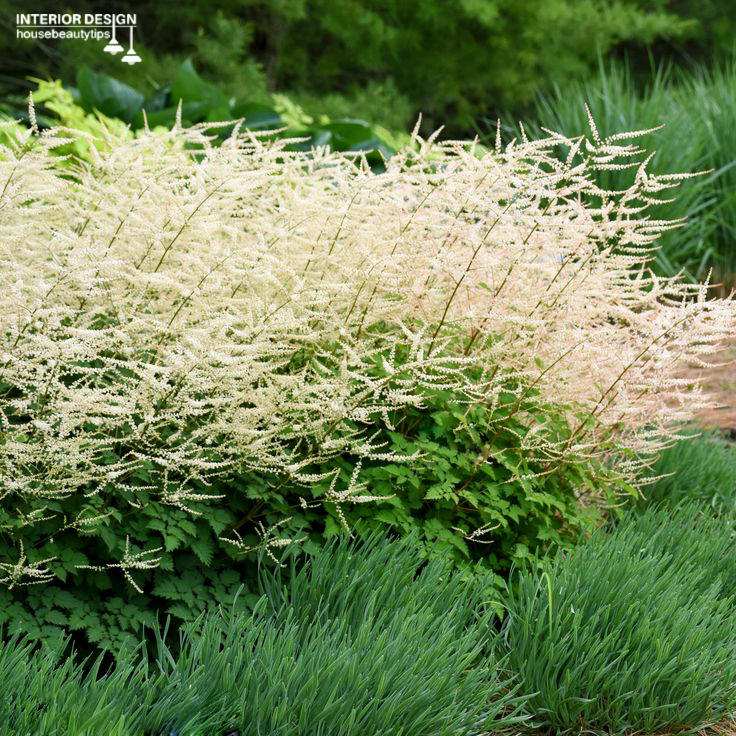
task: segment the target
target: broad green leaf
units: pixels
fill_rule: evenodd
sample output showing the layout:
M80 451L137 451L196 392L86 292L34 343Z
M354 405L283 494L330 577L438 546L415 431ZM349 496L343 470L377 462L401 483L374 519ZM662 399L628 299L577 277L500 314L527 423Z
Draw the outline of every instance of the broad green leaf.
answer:
M254 103L244 102L233 107L231 111L231 118L244 118L244 127L251 130L266 130L284 127L284 123L280 115L272 108L265 105Z
M95 72L87 67L81 67L77 74L77 85L79 89L81 105L89 111L98 110L107 116L120 119L126 122L131 123L144 104L144 97L141 93L129 86L107 75Z
M171 100L174 106L181 100L185 103L202 103L202 110L207 117L212 111L228 110L228 102L222 92L214 85L202 79L194 69L191 59L186 59L177 70L171 85ZM224 116L217 119L228 119L227 111Z

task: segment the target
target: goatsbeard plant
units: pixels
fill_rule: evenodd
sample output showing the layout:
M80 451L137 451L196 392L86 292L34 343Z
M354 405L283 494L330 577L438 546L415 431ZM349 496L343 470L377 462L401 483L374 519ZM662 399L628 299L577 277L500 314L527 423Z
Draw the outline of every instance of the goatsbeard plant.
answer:
M304 487L303 505L333 504L345 525L344 508L387 501L361 484L361 462L411 462L413 455L387 452L371 431L377 416L389 429L398 409L421 406L426 389L450 391L459 405L502 407L494 416L499 427L516 414L527 420L517 444L536 464L532 474L514 465L513 481L523 484L574 459L601 463L630 481L636 456L655 450L709 398L676 373L686 362L701 365L736 325L736 309L732 300L706 300L706 286L655 277L648 268L660 231L683 224L650 220L646 208L683 176L649 176L639 148L620 135L603 139L592 124L589 137L525 140L488 151L467 142L414 139L376 174L358 154L289 151L289 143L237 132L216 148L206 126L145 134L134 140L111 136L86 162L49 155L70 132L10 129L0 157L0 517L3 533L0 578L11 587L54 577L54 537L104 535L154 504L197 515L203 504L218 505L215 480L253 469ZM117 556L105 565L137 587L132 572L155 567L165 552L156 547L141 549L122 532L108 544ZM351 459L355 471L345 487L335 482L317 499L308 490L326 477L309 470L339 456ZM631 167L633 183L624 191L602 191L592 180L596 168ZM478 464L504 460L491 432L478 442ZM544 428L562 411L569 430L556 442ZM288 542L287 526L264 532L271 547ZM234 527L220 535L237 547L248 548ZM594 483L576 492L594 502L600 490ZM454 531L471 539L487 530L481 525ZM569 151L564 163L554 153L560 145Z

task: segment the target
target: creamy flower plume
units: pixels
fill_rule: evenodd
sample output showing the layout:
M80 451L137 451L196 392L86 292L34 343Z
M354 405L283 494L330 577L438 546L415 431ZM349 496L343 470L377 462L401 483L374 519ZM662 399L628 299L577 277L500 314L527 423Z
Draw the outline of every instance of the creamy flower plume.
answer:
M161 489L159 502L188 510L194 501L219 502L204 490L214 480L250 468L280 474L308 486L311 478L302 468L340 454L356 458L356 471L345 491L332 486L325 502L342 505L383 500L361 485L359 458L410 462L411 457L383 453L371 440L371 419L421 402L422 386L446 387L462 402L495 403L512 382L521 398L539 397L539 406L565 407L573 433L566 443L555 444L533 429L523 439L531 453L552 463L574 452L595 456L623 450L655 451L672 427L709 402L700 390L675 376L688 361L703 366L723 337L734 334L736 311L732 300L706 300L706 288L654 277L647 268L659 232L673 224L646 219L646 207L679 180L647 174L640 148L621 137L565 140L559 134L486 152L462 142L415 141L376 174L350 155L321 151L299 154L250 134L235 135L221 147L212 147L206 126L117 140L112 133L89 165L49 154L69 138L30 131L0 151L0 500L12 509L24 499L57 500L83 493L104 519L106 495L125 492L134 511L153 488ZM632 187L624 192L604 192L593 183L592 170L632 164ZM6 582L44 578L42 564L27 565L23 550L19 562L2 564ZM130 571L156 564L128 551L118 566L130 581ZM83 532L94 521L90 515L57 523ZM130 474L145 467L151 484L130 486ZM565 163L554 155L560 144L570 149ZM35 516L19 512L18 523L29 524ZM495 450L478 447L481 460Z

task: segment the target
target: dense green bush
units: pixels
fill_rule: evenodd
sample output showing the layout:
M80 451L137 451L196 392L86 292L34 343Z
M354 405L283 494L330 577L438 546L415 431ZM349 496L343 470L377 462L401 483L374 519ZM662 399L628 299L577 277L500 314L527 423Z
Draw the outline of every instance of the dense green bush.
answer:
M32 642L15 638L0 644L0 720L8 733L68 736L130 736L196 733L217 736L232 732L245 736L279 733L288 736L371 734L430 736L468 735L504 729L518 722L520 699L500 671L495 652L492 612L484 608L479 586L466 585L439 560L422 567L420 555L407 544L390 544L375 535L364 545L332 544L286 582L278 576L266 576L265 594L250 616L215 609L181 633L175 653L158 633L152 665L143 650L123 651L114 670L105 672L98 661L86 674L82 665L67 659L61 662L45 649L33 652Z
M544 458L534 458L518 441L533 428L540 405L533 395L523 402L510 385L508 395L492 409L482 404L467 404L454 392L425 388L422 406L392 412L389 427L379 413L372 417L372 440L383 456L416 457L412 462L360 459L349 452L321 464L304 466L302 473L320 478L308 488L283 474L243 471L218 477L200 491L222 498L220 502L188 502L189 512L154 500L166 491L149 462L130 473L122 499L109 492L101 499L114 516L83 536L57 530L53 521L35 526L33 534L23 534L30 564L50 555L57 558L47 565L54 577L40 586L0 587L0 621L7 629L58 643L68 631L78 632L78 645L90 644L113 652L136 641L142 625L152 626L158 610L172 616L175 623L191 621L204 612L230 604L241 587L237 608L246 612L255 602L255 561L250 548L282 539L299 539L304 550L311 553L347 528L364 531L390 528L401 534L414 534L426 555L449 559L468 573L480 572L492 588L485 592L497 600L499 587L511 564L535 564L536 555L574 544L581 529L591 528L602 518L594 505L580 505L581 493L628 492L629 485L601 461L568 455L549 473ZM538 417L545 422L544 441L564 444L572 432L560 408L549 407ZM377 497L379 504L330 503L328 499L336 486ZM93 511L84 497L45 504L47 511L59 510L73 518ZM118 553L130 562L130 568L86 570L77 566L112 562ZM146 488L143 513L131 514L119 501L142 494L138 488ZM136 448L121 438L114 452L123 458ZM333 439L361 428L348 424ZM356 463L359 468L360 487L355 487ZM8 557L14 555L11 546L3 546ZM261 540L258 530L272 529ZM142 550L164 548L147 556Z
M660 68L642 91L637 88L627 66L600 63L597 77L559 85L538 99L534 116L539 125L526 125L527 130L538 131L540 125L570 135L587 123L586 103L602 135L611 135L626 131L662 128L653 132L652 170L661 173L675 170L707 173L682 181L673 200L652 207L652 217L671 220L687 218L686 226L663 232L655 263L661 273L670 275L684 268L693 279L703 280L712 267L715 281L726 279L732 287L736 282L736 128L732 123L736 118L736 56L711 69L700 68L686 73ZM626 187L631 173L625 170L600 171L597 179L606 190Z
M689 499L697 501L721 514L732 514L736 508L736 448L715 431L687 430L681 434L688 438L662 451L645 474L654 482L641 488L646 498L638 504L641 509L652 503L675 505L684 500Z
M542 417L536 392L519 399L519 390L510 384L507 392L495 406L466 402L456 392L425 388L421 407L412 407L392 413L389 424L380 416L373 417L374 440L383 453L417 457L408 463L362 460L360 479L371 494L388 497L378 510L363 504L341 511L348 526L361 522L369 528L387 526L405 533L415 533L427 548L440 552L465 569L486 568L504 577L512 563L532 562L548 549L573 544L581 528L591 528L602 519L596 506L579 503L586 494L608 493L608 502L614 500L615 490L626 493L630 488L611 468L598 460L574 455L560 461L550 473L544 457L536 457L519 443ZM263 507L290 514L300 532L308 532L312 538L323 528L327 537L339 532L341 520L336 512L324 516L324 509L297 511L300 488L286 485L279 490L285 501L280 509L270 492L262 497ZM328 476L313 490L315 498L325 496L331 484L348 487L357 460L348 455L308 470ZM544 439L552 445L568 442L572 431L560 407L547 406Z
M650 733L696 726L732 713L736 702L736 631L732 623L736 577L733 567L733 521L702 516L698 506L690 504L673 511L652 509L639 518L631 515L612 532L599 531L572 552L558 555L544 574L522 573L510 599L505 634L512 670L520 675L523 692L534 693L528 705L541 724L560 730L590 728L619 733L633 729Z
M519 114L539 87L586 75L595 64L596 53L623 50L642 60L640 66L647 68L646 51L655 43L658 58L668 55L682 60L690 50L710 55L727 47L735 31L728 0L699 3L677 0L594 2L590 0L548 0L523 4L512 0L466 0L460 3L426 0L420 9L401 0L358 0L337 3L326 0L283 0L276 4L262 0L226 0L214 12L211 4L198 2L130 7L124 2L113 3L106 11L137 12L136 46L143 57L144 76L135 68L121 70L128 84L147 84L146 95L167 84L182 56L191 56L208 78L222 85L226 95L268 103L268 92L287 92L313 116L326 112L332 117L358 117L399 130L411 125L419 112L426 115L427 130L448 123L453 135L466 134L475 117L511 108ZM93 43L25 41L8 32L0 44L0 54L12 61L7 72L19 80L28 75L59 78L70 84L78 67L85 63L116 77L122 66ZM77 12L99 11L90 0L81 0L74 6ZM54 0L44 6L45 13L67 11L64 3ZM18 10L3 0L3 15L10 19Z
M421 14L410 3L366 0L349 4L335 4L321 0L305 3L293 0L280 6L278 32L258 22L260 6L256 4L250 15L255 31L264 35L276 86L322 95L339 89L349 93L365 79L388 78L411 100L414 110L425 114L430 128L449 122L455 131L466 130L473 118L491 108L515 106L528 100L537 86L586 73L599 45L605 51L624 40L645 44L663 36L677 36L687 33L687 23L660 7L649 12L636 3L594 4L584 0L550 0L529 5L507 0L472 0L456 5L440 1L423 2ZM548 32L551 23L557 29L553 35Z

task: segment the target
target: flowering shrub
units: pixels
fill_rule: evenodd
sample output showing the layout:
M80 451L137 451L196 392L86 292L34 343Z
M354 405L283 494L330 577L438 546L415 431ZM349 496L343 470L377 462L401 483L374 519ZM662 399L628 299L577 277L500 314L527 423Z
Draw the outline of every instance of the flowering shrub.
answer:
M577 508L603 504L611 492L630 490L637 453L656 450L672 423L687 418L708 399L674 375L682 361L701 361L736 324L733 301L705 301L705 288L654 277L646 269L658 233L674 224L650 221L644 213L657 194L677 183L678 175L648 177L636 146L616 138L550 138L483 151L465 143L415 139L376 175L357 154L287 151L289 141L263 142L253 134L235 135L218 148L210 145L207 125L110 140L104 151L90 146L92 161L63 161L48 154L69 138L8 128L12 143L0 148L0 574L3 615L17 627L69 626L106 645L151 615L147 595L170 600L169 611L184 619L216 601L226 601L252 573L253 548L264 544L270 553L298 538L309 548L361 516L399 528L416 527L427 544L439 540L468 560L483 558L483 540L495 545L496 558L543 547L581 521ZM592 182L593 169L633 165L633 185L624 192L603 192ZM570 148L566 163L552 155L559 145Z

